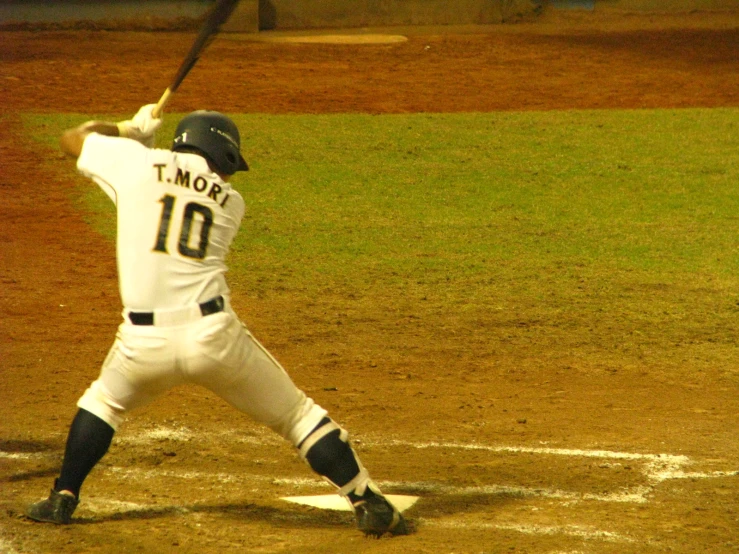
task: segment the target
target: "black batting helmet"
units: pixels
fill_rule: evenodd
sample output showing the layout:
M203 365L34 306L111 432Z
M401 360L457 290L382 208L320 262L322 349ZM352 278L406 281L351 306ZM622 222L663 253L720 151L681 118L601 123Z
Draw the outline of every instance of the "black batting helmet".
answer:
M218 172L231 175L238 171L245 171L249 169L247 164L240 152L240 136L237 126L226 116L218 112L213 111L199 110L189 114L180 121L175 132L175 136L172 147L173 151L190 148L195 148L204 154Z

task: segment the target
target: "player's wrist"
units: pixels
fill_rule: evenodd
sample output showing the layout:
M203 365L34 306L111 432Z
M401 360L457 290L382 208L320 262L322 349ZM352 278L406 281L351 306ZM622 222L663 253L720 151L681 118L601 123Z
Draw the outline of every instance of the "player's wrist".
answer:
M126 138L135 138L131 135L134 128L132 122L128 120L124 121L120 121L115 124L118 130L118 136Z

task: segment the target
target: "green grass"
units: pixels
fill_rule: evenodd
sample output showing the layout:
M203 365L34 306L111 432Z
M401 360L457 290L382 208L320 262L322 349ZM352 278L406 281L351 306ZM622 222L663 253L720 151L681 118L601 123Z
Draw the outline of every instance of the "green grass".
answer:
M735 221L739 206L734 191L739 175L739 133L735 132L739 114L735 109L665 112L594 112L397 116L247 117L239 121L249 138L246 149L255 170L238 181L251 208L246 231L237 244L237 250L259 255L259 265L290 266L299 280L326 273L336 279L356 281L366 269L407 278L428 276L429 271L460 279L495 275L508 266L560 273L556 268L599 267L608 271L636 271L659 281L703 271L732 280L737 268Z
M244 153L253 170L233 180L246 199L247 215L231 254L229 279L252 295L275 295L286 290L309 296L328 293L371 296L380 305L409 307L433 299L435 309L478 322L495 310L516 313L521 320L608 324L609 318L624 321L644 334L656 333L654 326L672 326L677 341L693 325L725 326L727 334L736 330L736 300L739 289L739 194L739 109L692 109L688 110L592 111L433 115L234 116L244 135ZM60 129L85 117L28 116L27 123L40 140L53 146ZM100 215L91 220L107 237L114 234L109 203L94 187L84 186L83 205ZM170 113L162 136L171 136L177 117Z

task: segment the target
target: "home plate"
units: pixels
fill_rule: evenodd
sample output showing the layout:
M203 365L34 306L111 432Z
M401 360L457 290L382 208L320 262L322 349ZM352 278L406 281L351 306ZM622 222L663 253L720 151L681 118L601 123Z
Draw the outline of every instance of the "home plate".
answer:
M346 511L351 511L351 507L346 499L336 494L329 494L327 495L299 496L287 497L282 497L281 499L289 502L311 506L323 509ZM401 513L414 505L419 498L418 496L400 495L384 495Z

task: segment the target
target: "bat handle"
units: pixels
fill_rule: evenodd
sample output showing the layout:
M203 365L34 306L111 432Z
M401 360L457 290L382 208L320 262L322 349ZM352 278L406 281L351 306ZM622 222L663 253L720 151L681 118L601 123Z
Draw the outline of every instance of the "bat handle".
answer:
M152 111L153 118L159 118L162 112L165 105L169 99L172 93L170 89L171 88L167 88L161 97L157 104Z

